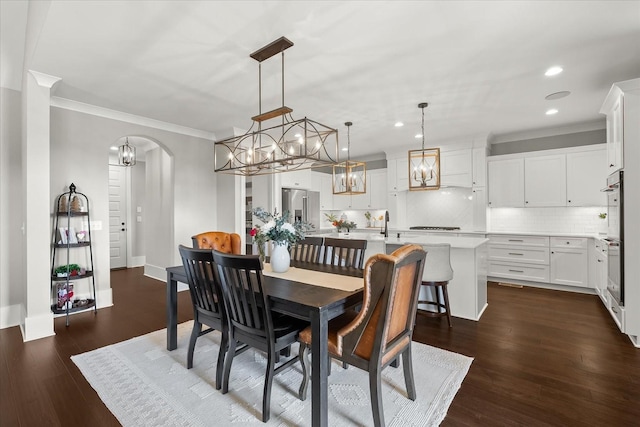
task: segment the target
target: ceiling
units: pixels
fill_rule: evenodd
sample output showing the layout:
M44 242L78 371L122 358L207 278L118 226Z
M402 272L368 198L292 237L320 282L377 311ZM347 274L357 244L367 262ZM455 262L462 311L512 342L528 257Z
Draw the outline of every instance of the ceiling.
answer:
M396 147L421 146L415 135L420 132L421 113L416 104L428 101L425 117L426 146L434 146L473 141L502 140L532 131L605 123L598 111L612 83L640 76L640 1L279 1L2 1L2 86L20 90L23 67L62 78L54 88L54 96L210 132L215 139L230 136L234 129L247 129L258 112L258 63L248 55L283 35L295 44L285 52L285 105L292 108L294 118L308 117L341 131L340 144L346 144L345 121L351 121L351 157L375 156ZM263 112L281 106L281 64L279 55L262 63ZM552 65L562 65L564 72L554 77L544 77L545 70ZM572 95L555 101L544 100L547 94L567 90ZM558 108L558 115L546 116L548 108ZM395 121L404 121L404 127L394 128Z

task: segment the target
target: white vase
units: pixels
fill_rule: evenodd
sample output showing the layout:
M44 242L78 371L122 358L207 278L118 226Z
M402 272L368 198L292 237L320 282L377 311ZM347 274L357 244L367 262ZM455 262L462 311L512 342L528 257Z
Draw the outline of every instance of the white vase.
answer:
M270 264L273 272L280 273L286 272L289 268L290 264L290 255L287 246L287 242L273 242L273 248L270 259Z

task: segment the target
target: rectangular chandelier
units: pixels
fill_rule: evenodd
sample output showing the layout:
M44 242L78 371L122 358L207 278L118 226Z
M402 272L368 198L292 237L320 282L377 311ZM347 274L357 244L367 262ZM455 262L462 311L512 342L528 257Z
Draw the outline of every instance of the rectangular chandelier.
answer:
M297 120L292 117L292 109L284 105L284 51L294 44L287 39L283 36L249 56L259 62L259 115L252 117L253 124L246 133L215 142L215 171L247 176L260 175L332 165L339 161L337 130L307 118ZM261 62L278 54L282 55L282 106L271 111L262 113L262 91ZM263 122L280 117L280 123L267 127L263 127Z
M411 150L408 152L409 168L409 191L432 190L436 190L440 188L440 148L427 148L419 150Z
M349 161L348 161L337 164L333 166L333 194L340 195L351 195L366 194L366 164L363 162Z

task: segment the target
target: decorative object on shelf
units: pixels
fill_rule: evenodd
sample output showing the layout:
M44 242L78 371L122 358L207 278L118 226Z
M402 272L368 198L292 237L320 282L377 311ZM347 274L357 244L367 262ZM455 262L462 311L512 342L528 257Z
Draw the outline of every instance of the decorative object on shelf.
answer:
M325 216L328 222L330 222L336 229L339 234L345 229L346 229L348 233L351 229L354 229L358 226L352 221L348 221L344 215L339 219L333 214L325 213Z
M78 213L76 212L81 212L81 204L80 199L76 196L74 195L71 200L70 206L71 212Z
M429 104L425 102L417 105L422 111L422 146L421 150L411 150L408 152L409 168L409 191L424 190L436 190L440 188L440 148L425 148L424 114L424 110Z
M366 221L366 223L367 227L371 227L372 225L371 221L372 217L371 213L368 211L364 214Z
M257 225L252 229L250 233L258 247L260 258L264 260L264 247L266 242L271 241L274 243L272 248L271 259L272 268L274 272L283 272L288 269L290 260L285 262L284 254L278 252L283 248L289 258L288 246L293 243L305 238L305 233L313 228L312 224L302 221L296 221L292 224L290 221L290 213L286 210L281 216L275 209L273 214L266 211L263 208L259 207L253 210L253 215L263 222L263 225ZM274 256L278 256L275 267L273 264Z
M63 194L60 198L59 201L58 208L58 212L67 212L68 208L68 205L67 196Z
M294 44L288 39L282 37L249 55L259 63L259 115L252 117L253 123L246 133L215 142L215 171L247 176L267 174L332 165L339 162L337 130L307 118L297 120L292 117L292 109L284 105L284 51ZM282 85L281 93L282 106L268 112L262 113L262 61L281 53ZM280 124L263 127L263 121L281 117Z
M606 219L607 215L607 213L599 213L599 215L598 215L600 219Z
M333 194L340 195L357 195L366 193L366 163L353 161L350 160L350 128L353 122L346 122L347 130L347 161L333 165Z
M121 145L118 150L119 165L128 167L136 165L136 148L129 145L128 137L125 138L125 144Z

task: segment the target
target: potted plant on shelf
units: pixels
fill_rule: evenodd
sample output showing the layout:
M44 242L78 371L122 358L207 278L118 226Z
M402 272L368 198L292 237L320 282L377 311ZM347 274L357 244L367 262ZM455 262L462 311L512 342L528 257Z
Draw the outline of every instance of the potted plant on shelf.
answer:
M290 222L290 213L287 211L280 215L275 209L273 214L266 211L259 207L253 210L253 215L262 221L264 225L258 225L253 228L250 233L258 247L260 257L263 261L265 256L264 249L265 242L273 241L273 247L270 257L270 261L271 267L274 272L284 272L289 268L290 262L289 245L305 238L305 233L313 228L311 224L301 221Z
M75 276L81 274L81 269L79 265L77 264L70 264L66 265L63 265L58 267L54 270L54 274L58 277L65 277L70 276L68 277Z
M372 226L371 221L372 216L370 212L368 210L364 215L366 219L366 225L367 227L371 227Z

